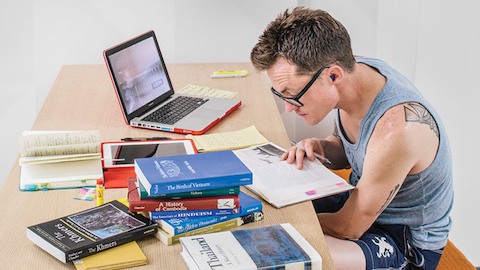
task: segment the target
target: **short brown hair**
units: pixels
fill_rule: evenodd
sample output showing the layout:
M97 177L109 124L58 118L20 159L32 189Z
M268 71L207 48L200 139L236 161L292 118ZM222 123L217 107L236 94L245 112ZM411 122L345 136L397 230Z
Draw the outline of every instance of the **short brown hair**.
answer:
M274 64L278 57L282 57L293 64L297 66L297 74L304 74L317 71L320 67L334 63L342 67L348 71L352 71L355 63L355 59L353 55L350 41L350 37L345 27L326 12L322 10L315 10L302 7L297 7L291 10L287 10L268 25L266 29L260 37L258 43L253 47L250 57L251 61L255 68L259 71L268 69Z

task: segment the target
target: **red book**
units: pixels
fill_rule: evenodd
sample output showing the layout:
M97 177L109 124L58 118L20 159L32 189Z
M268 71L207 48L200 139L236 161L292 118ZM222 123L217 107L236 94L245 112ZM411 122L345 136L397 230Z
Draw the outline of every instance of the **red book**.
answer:
M129 210L132 212L145 212L154 211L158 212L173 211L202 210L231 209L239 209L239 195L218 196L208 197L185 198L171 199L173 198L155 199L140 199L138 184L136 179L132 178L128 180L128 192Z

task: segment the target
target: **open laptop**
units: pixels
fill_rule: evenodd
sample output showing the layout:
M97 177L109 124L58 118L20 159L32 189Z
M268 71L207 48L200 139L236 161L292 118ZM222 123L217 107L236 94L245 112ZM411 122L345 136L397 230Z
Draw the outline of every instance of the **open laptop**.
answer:
M187 134L202 134L208 129L241 105L241 100L193 96L174 92L154 31L150 31L141 35L121 43L104 51L104 58L126 123L131 126Z

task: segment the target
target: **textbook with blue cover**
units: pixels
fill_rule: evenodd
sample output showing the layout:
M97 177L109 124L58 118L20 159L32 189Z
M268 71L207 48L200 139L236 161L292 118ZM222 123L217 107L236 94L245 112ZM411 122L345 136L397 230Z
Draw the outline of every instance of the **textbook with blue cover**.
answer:
M262 202L255 198L245 193L240 192L239 196L240 202L240 210L238 213L229 215L221 215L201 217L189 217L179 218L161 219L156 221L161 229L172 235L176 235L197 229L203 227L208 226L239 217L247 215L254 212L258 212L263 210Z
M181 254L189 269L209 270L210 269L229 269L233 270L248 269L303 269L318 270L322 269L322 257L290 223L231 231L226 231L179 238L183 249Z
M135 172L138 179L145 188L149 195L164 194L202 190L216 189L226 187L249 185L253 183L252 173L236 155L230 150L213 152L190 155L167 156L135 159Z
M238 213L238 209L215 209L211 210L195 210L173 211L154 211L146 212L149 214L149 218L154 221L162 219L176 218L193 217L206 217L217 216L230 215Z

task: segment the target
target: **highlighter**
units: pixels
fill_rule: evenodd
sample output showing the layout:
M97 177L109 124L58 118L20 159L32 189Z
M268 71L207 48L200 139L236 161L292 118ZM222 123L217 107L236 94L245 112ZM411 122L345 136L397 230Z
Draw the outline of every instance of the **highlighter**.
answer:
M96 201L98 207L104 203L104 192L103 179L97 179L96 188Z

